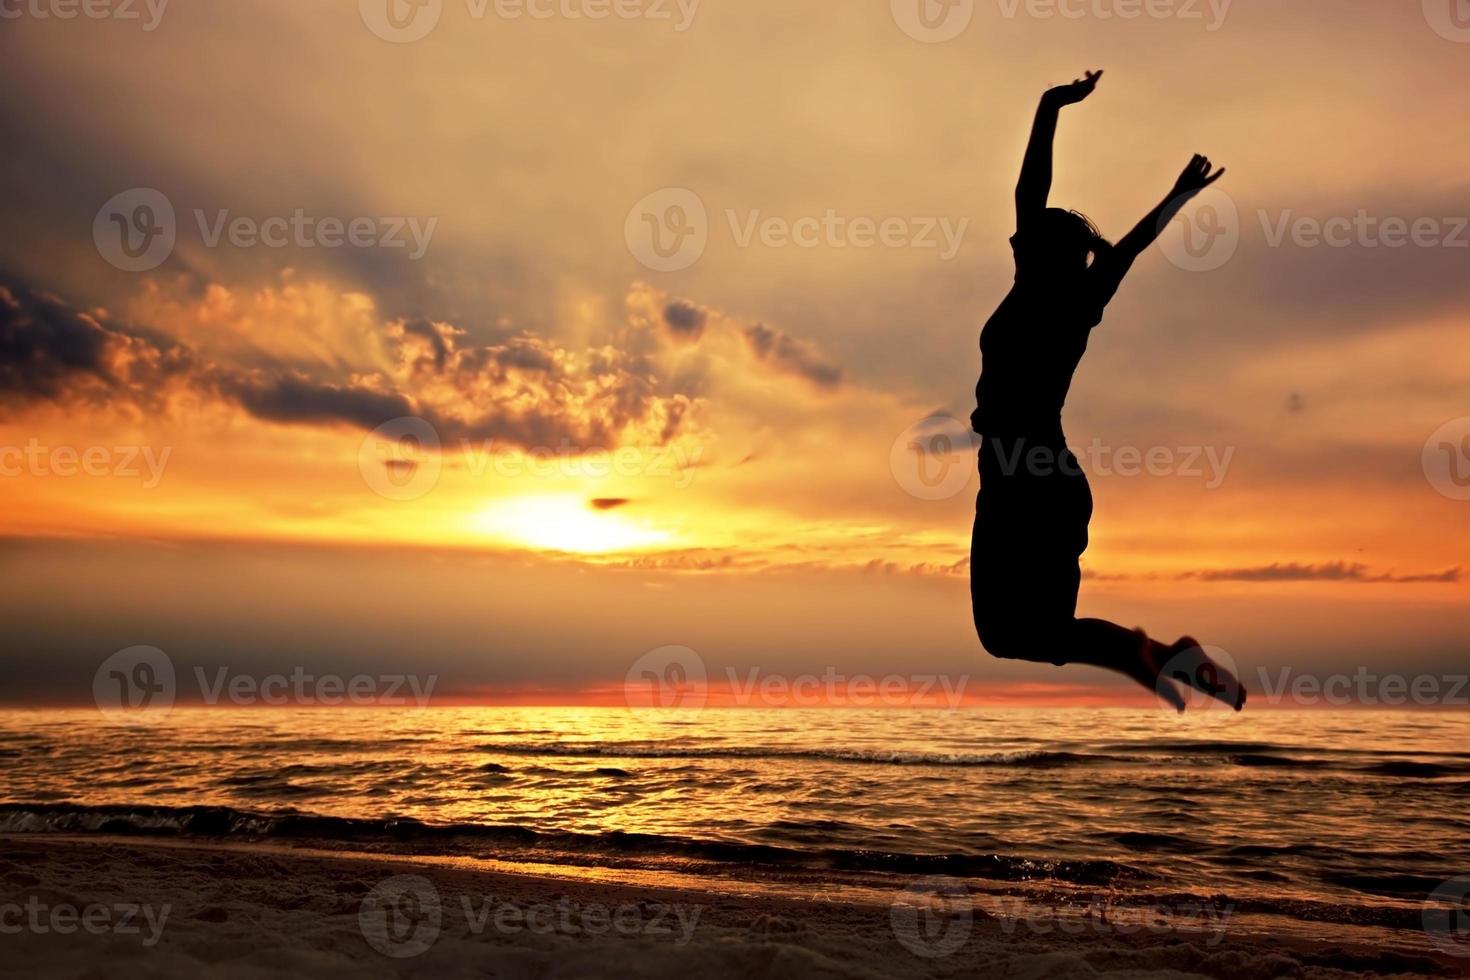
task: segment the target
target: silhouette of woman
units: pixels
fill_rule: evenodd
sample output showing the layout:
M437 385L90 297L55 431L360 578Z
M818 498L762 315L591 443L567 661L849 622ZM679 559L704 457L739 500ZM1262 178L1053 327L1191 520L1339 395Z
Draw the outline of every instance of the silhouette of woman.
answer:
M1016 191L1017 231L1011 240L1016 266L1015 284L981 333L982 367L972 425L980 437L980 488L972 540L971 585L975 623L982 645L995 657L1061 665L1086 664L1124 673L1183 711L1186 702L1173 681L1183 682L1240 710L1245 689L1188 636L1168 646L1106 620L1076 618L1081 555L1086 548L1093 501L1087 478L1067 446L1061 424L1062 407L1091 332L1131 266L1188 200L1221 177L1206 157L1195 155L1167 197L1116 245L1110 245L1084 215L1047 206L1052 180L1053 141L1061 107L1083 102L1094 90L1103 72L1048 90L1041 98Z

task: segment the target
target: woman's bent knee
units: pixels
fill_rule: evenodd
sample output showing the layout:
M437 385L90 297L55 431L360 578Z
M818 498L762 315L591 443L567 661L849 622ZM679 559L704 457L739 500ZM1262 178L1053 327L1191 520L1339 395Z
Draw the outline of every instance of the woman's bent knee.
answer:
M1049 625L1008 619L977 618L976 625L982 647L995 658L1061 665L1066 662L1063 639L1066 629L1064 624Z
M1026 653L1027 641L1022 631L1015 624L976 620L977 631L982 647L991 655L999 659L1008 659L1023 660L1028 659Z

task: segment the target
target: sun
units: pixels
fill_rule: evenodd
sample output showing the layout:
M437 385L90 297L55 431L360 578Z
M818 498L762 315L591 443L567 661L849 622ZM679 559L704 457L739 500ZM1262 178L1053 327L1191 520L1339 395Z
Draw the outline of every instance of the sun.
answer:
M653 526L648 522L594 509L589 500L573 495L541 495L498 500L473 517L474 530L501 543L540 550L585 554L602 554L649 549L672 544L674 533Z

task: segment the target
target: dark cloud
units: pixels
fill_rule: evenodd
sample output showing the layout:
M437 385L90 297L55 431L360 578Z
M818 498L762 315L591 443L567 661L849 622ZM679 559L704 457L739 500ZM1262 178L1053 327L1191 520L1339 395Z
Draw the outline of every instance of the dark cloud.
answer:
M628 428L638 426L644 439L666 442L676 436L694 400L690 394L662 389L648 359L606 347L592 352L573 370L576 359L547 340L524 334L495 345L459 347L465 333L451 326L423 321L403 322L393 353L407 378L398 382L379 374L363 377L319 377L297 370L240 367L199 361L187 348L156 339L104 315L78 312L57 298L0 279L0 400L23 404L43 400L156 405L179 386L200 397L217 397L266 422L296 425L347 425L368 431L399 417L416 416L432 424L442 440L497 440L525 448L566 446L583 449L614 448Z
M1457 583L1460 579L1461 568L1457 567L1438 573L1431 573L1400 575L1390 574L1368 580L1373 581L1383 581L1397 583Z
M262 385L230 384L238 403L249 413L262 420L285 423L328 424L345 423L371 430L393 419L415 414L416 406L404 396L356 388L317 384L298 376L278 378Z
M1375 572L1364 564L1337 561L1317 564L1290 562L1248 567L1203 570L1172 575L1157 573L1136 574L1114 573L1101 573L1084 568L1083 579L1108 582L1177 580L1209 582L1243 582L1266 583L1303 582L1340 582L1378 584L1455 584L1461 580L1461 567L1435 572L1417 573Z
M431 351L431 360L436 371L442 372L446 366L449 353L449 340L434 323L424 320L411 320L402 324L405 335L421 337L428 343Z
M708 320L707 310L687 300L676 300L667 304L663 311L663 320L670 332L678 338L696 342L702 335Z
M520 335L494 345L463 347L465 332L447 324L421 320L404 321L400 329L409 345L421 341L426 350L423 355L410 358L413 368L420 372L471 377L488 373L502 380L512 371L537 372L551 375L559 373L558 349L542 339L529 335Z
M631 500L627 498L595 498L589 501L591 507L600 511L606 511L616 509L630 504Z
M867 563L861 570L866 574L935 576L942 577L968 576L970 560L967 556L950 563L935 562L902 563L889 560L875 559Z
M118 327L102 312L78 311L53 294L32 290L0 275L0 403L23 405L37 401L92 403L126 401L140 407L157 409L173 385L193 375L206 384L204 374L187 348Z
M753 352L759 360L779 370L802 377L818 387L826 389L835 389L841 385L843 376L841 368L824 359L812 344L761 324L755 324L745 328L744 335Z
M25 400L36 398L57 399L75 376L87 375L107 385L114 382L107 365L108 333L93 318L65 307L56 297L23 293L19 295L0 285L0 395Z
M1231 581L1258 582L1333 581L1410 584L1421 583L1454 583L1459 581L1460 571L1459 567L1441 572L1410 574L1374 573L1361 563L1333 562L1318 564L1294 563L1277 563L1256 567L1209 570L1185 574L1180 578L1190 578L1208 582Z
M913 451L926 456L950 456L956 453L973 452L979 445L980 437L973 432L968 421L962 421L946 410L940 409L913 425L912 435L917 438L912 444Z
M669 345L693 347L712 334L720 338L739 337L761 367L770 372L800 377L818 388L830 390L840 387L845 379L843 369L826 358L814 344L761 323L749 324L718 310L702 306L686 299L673 299L665 292L642 282L634 282L626 295L630 329L619 340L626 350L647 352L650 343L666 350ZM698 391L707 366L691 370L688 361L676 369L681 372L681 381L691 393Z
M555 349L547 342L531 336L519 336L498 345L476 348L460 352L455 364L457 370L469 370L472 374L493 368L503 377L505 372L515 370L557 375L559 367Z

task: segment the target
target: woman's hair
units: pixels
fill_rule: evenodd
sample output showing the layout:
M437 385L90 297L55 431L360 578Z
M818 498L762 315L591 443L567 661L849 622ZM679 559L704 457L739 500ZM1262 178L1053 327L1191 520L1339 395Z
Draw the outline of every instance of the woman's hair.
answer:
M1058 265L1077 265L1085 268L1090 260L1095 261L1113 247L1102 235L1090 218L1080 212L1056 208L1047 208L1043 214L1041 237L1050 259Z

